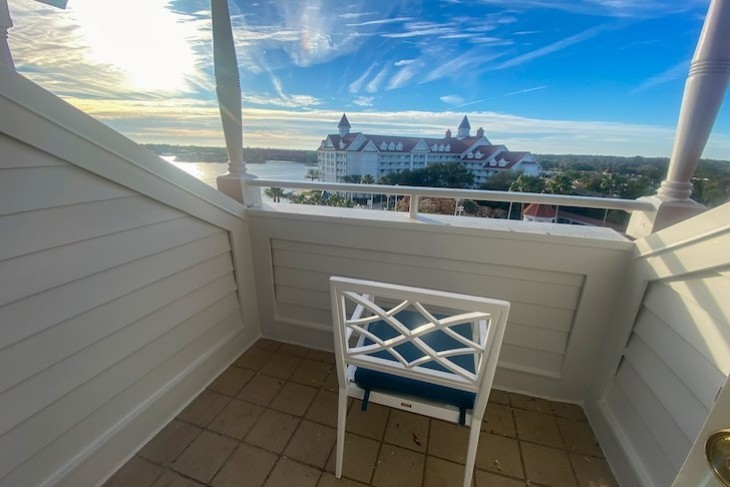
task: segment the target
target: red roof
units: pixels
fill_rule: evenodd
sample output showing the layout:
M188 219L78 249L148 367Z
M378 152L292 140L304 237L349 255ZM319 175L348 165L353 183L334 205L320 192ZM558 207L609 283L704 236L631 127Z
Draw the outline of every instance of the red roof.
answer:
M525 215L537 218L555 218L557 214L556 207L549 205L532 203L527 206L523 211L523 215Z

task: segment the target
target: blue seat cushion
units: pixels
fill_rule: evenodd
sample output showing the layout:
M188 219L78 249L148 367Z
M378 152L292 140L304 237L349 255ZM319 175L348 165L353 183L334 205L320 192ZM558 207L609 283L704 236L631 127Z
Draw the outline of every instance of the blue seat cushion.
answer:
M474 393L369 369L358 366L353 377L358 386L364 389L388 392L401 395L409 395L453 405L462 409L473 409L476 396ZM465 346L440 330L421 336L421 339L437 352ZM428 322L426 318L418 312L406 310L395 315L398 320L411 330ZM396 337L399 333L382 320L369 325L368 330L379 338L385 340ZM408 361L412 361L424 356L423 352L411 343L404 343L394 348ZM466 354L449 357L453 362L466 370L475 373L473 354ZM471 340L471 324L461 324L450 328L457 333ZM398 363L396 358L386 351L373 353L372 356ZM422 367L443 371L450 372L438 363L431 361L422 365ZM372 340L366 337L364 345L374 344ZM444 316L435 315L439 320Z

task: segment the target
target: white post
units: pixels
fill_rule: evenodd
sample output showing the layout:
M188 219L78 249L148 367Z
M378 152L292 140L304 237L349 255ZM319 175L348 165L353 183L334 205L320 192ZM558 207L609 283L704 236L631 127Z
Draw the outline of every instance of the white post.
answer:
M417 218L419 202L419 196L417 195L411 194L410 197L409 214L409 218L414 220Z
M213 36L214 58L214 67L216 83L216 89L227 151L229 156L228 167L228 174L217 177L217 185L219 190L248 206L261 205L261 190L257 187L247 187L246 180L255 177L247 174L243 156L242 115L240 81L228 6L228 0L211 0L211 9Z
M645 199L655 206L655 212L633 212L627 231L633 237L641 237L700 213L707 208L690 199L692 188L691 178L696 169L722 103L730 75L730 28L730 0L712 0L705 21L691 65L685 87L673 149L666 178L662 183L657 195Z
M11 71L15 72L14 64L8 42L8 30L13 26L8 7L7 0L0 0L0 65L10 69Z

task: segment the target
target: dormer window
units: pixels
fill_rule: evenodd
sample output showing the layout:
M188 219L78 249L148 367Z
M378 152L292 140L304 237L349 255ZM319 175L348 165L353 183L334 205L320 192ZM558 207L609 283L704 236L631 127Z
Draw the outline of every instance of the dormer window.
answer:
M387 149L387 145L385 141L383 141L382 143L381 141L380 148L381 150L385 150Z
M447 144L445 147L445 151L448 152L450 152L451 148L450 144Z
M388 146L388 150L393 151L395 148L395 144L393 142L389 142L391 143Z
M396 150L400 151L403 150L403 145L400 141L396 146Z
M434 143L432 147L431 146L431 150L435 152L438 151L438 145Z

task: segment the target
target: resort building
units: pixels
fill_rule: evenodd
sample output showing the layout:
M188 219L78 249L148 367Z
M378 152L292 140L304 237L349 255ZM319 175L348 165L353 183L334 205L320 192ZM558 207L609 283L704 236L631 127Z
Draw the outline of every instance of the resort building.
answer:
M503 171L515 171L535 175L541 171L540 165L531 153L510 151L503 145L495 145L484 135L484 131L481 127L471 136L471 127L466 115L458 126L456 138L449 129L442 138L411 137L388 135L365 134L361 132L350 132L351 126L344 113L338 125L338 133L328 135L321 143L317 151L319 169L323 181L337 182L347 175L364 175L369 174L376 178L400 171L422 169L432 164L457 163L464 165L474 176L474 186L478 187L490 176Z

